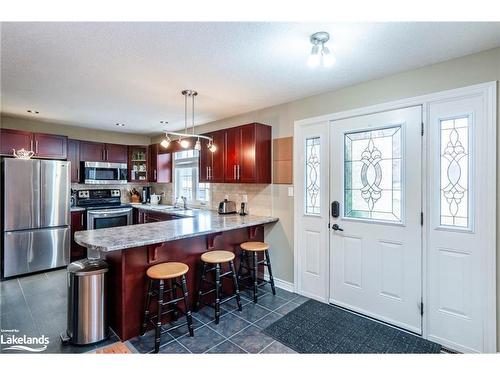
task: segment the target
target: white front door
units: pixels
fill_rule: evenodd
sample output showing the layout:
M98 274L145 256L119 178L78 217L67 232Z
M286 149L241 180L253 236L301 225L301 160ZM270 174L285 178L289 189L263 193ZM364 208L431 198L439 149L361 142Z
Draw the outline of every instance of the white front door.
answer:
M422 178L421 171L422 149L421 140L422 106L400 109L330 122L330 200L338 204L338 217L331 217L330 244L330 302L335 304L418 333L422 333L421 314L421 277L422 273L421 224ZM333 211L334 207L332 203L332 216L337 216Z
M294 149L298 159L298 167L294 169L297 203L295 209L295 240L297 244L296 262L297 290L300 294L324 302L328 301L329 276L328 259L328 241L329 203L328 159L329 151L328 122L324 121L299 128L295 137Z

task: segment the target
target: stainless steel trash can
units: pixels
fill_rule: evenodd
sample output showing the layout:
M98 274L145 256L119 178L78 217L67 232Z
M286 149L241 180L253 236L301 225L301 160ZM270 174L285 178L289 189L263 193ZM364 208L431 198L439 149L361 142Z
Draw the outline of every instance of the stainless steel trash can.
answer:
M107 318L106 298L107 290L106 274L108 271L108 266L105 261L97 259L84 259L70 264L67 268L68 303L67 328L67 335L70 343L78 345L85 345L101 341L107 338L109 333Z

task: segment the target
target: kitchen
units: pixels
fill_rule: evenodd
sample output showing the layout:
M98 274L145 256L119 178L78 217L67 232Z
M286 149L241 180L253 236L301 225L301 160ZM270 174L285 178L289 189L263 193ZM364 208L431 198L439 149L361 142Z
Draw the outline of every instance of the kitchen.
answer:
M374 67L384 51L399 56L398 64L377 75L369 70L341 84L334 72L356 61L341 49L335 66L330 60L335 40L343 37L341 24L161 23L12 23L2 24L3 73L0 136L1 178L1 310L2 353L43 353L276 354L419 353L488 353L497 351L496 270L486 267L496 260L496 217L487 201L495 198L496 181L477 182L497 170L488 153L496 150L496 113L500 31L498 23L407 24L396 25L366 24L348 29L376 35L380 50L371 63ZM293 67L281 59L279 70L255 62L267 52L259 48L251 61L236 55L247 89L231 86L241 78L226 81L204 49L192 48L208 60L203 68L183 70L185 62L167 58L184 50L176 26L188 35L206 30L194 43L199 47L207 44L226 52L224 35L238 32L257 43L268 31L276 38L292 37L285 31L293 30L305 45L289 51ZM429 46L416 67L399 54L403 45L427 38L428 27L437 32L448 29L446 38ZM451 30L468 35L471 41L462 45L451 37ZM44 339L42 344L13 343L22 336ZM49 67L36 87L31 84L42 67ZM170 69L156 66L158 52ZM406 31L405 39L394 38L394 30ZM479 243L484 250L480 255L471 250ZM73 40L82 41L81 49L72 49ZM219 89L211 88L215 76L221 83ZM473 66L485 65L478 78ZM254 69L260 69L263 79L255 80ZM467 79L461 80L451 73L459 70ZM442 45L452 45L456 53L447 52ZM440 133L428 128L439 123Z

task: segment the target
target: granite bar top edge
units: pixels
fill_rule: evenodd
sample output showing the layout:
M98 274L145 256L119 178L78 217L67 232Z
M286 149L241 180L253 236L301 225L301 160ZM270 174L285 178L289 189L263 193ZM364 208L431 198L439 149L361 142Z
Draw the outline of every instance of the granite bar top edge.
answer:
M127 226L75 232L75 242L88 249L104 253L135 248L154 244L167 242L249 227L253 226L273 223L280 220L274 217L250 215L242 217L238 215L218 215L216 211L200 210L191 211L194 216L187 216L173 220ZM163 233L158 234L154 234L159 231Z

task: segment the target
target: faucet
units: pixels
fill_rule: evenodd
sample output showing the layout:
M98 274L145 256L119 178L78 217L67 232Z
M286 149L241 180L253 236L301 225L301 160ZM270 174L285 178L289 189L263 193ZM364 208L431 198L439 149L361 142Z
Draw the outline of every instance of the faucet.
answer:
M183 207L186 211L188 209L187 204L187 198L185 196L181 196L181 198L183 201Z

